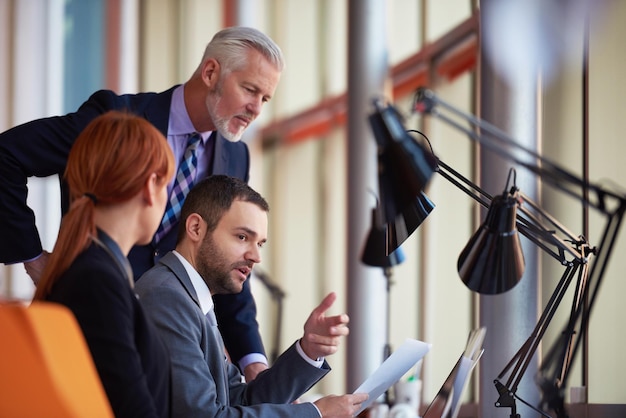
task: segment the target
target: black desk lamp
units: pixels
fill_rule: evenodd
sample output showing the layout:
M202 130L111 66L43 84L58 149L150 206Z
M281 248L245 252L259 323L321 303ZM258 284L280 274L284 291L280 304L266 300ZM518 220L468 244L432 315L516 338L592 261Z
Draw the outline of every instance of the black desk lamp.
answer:
M414 199L421 197L422 191L435 171L462 191L489 210L486 220L461 253L457 264L461 278L470 289L481 294L495 294L507 291L519 281L524 270L523 255L517 239L517 232L523 235L562 264L565 270L532 333L494 382L499 395L496 407L511 407L511 418L518 418L515 402L517 388L547 328L572 281L576 278L576 290L569 319L560 339L550 351L541 368L538 380L542 394L542 405L556 412L559 418L566 417L563 393L573 360L588 325L587 319L593 306L626 209L626 196L585 181L534 152L525 148L494 126L456 109L441 100L430 90L418 89L414 106L415 111L434 116L466 134L472 140L525 168L560 191L572 196L605 216L606 222L599 245L592 247L584 237L573 234L515 187L494 198L440 160L436 158L430 149L411 137L403 127L400 114L392 107L375 103L376 109L369 119L378 145L381 204L384 220L389 223ZM449 116L439 111L439 107L474 127L469 129Z

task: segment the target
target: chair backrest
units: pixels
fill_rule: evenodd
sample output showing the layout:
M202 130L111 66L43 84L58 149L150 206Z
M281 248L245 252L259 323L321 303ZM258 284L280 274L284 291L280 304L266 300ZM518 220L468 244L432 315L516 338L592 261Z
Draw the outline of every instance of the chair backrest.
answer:
M113 413L79 325L70 310L62 305L45 302L33 302L28 306L18 303L0 303L0 413L1 417L113 417Z

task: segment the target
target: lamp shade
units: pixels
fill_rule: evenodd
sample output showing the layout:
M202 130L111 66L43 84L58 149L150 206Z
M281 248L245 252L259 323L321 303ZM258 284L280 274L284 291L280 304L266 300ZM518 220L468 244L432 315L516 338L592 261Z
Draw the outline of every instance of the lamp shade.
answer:
M435 206L431 200L422 192L395 218L394 222L387 224L387 252L390 253L397 249L422 223L434 208Z
M369 118L370 124L378 145L378 175L382 214L384 223L393 223L404 208L413 203L415 198L423 191L437 167L437 160L433 154L413 137L408 134L403 125L402 117L393 106L383 107L376 102L376 110Z
M372 226L369 232L361 258L362 263L372 266L385 268L392 267L403 262L405 258L401 249L397 247L388 254L387 247L387 226L382 224L380 210L378 207L372 210Z
M488 211L485 221L471 238L463 250L459 257L457 266L460 277L468 288L480 294L500 294L513 288L520 280L523 274L525 266L519 235L516 225L516 215L518 203L517 193L508 193L494 197Z

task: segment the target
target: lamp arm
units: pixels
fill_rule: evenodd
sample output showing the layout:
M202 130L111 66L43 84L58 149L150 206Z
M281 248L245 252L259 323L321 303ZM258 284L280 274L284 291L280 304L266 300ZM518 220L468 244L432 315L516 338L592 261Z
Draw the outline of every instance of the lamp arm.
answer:
M272 298L276 303L276 325L274 331L274 338L273 345L270 356L270 365L275 363L280 354L278 350L280 350L283 315L283 299L285 298L286 294L279 285L274 282L267 273L255 267L253 273L255 276L264 286L269 292Z
M531 334L522 346L500 373L496 381L499 381L505 377L508 371L512 369L504 386L513 394L516 393L518 386L530 363L546 331L570 285L576 272L583 272L580 268L582 264L575 260L567 265L558 283Z
M519 212L524 216L518 216L521 221L528 219L532 221L529 224L523 223L523 228L519 229L526 236L532 235L550 242L559 249L559 256L555 256L562 264L566 263L563 252L567 252L573 257L581 261L585 260L585 254L579 250L582 246L588 243L584 237L575 235L555 218L544 210L533 200L523 192L519 191L518 193L523 203L519 207ZM532 233L529 230L534 227L540 227L539 231ZM544 228L542 221L548 223L551 229ZM522 231L529 228L528 235ZM564 236L562 238L557 234L557 231ZM538 241L533 241L538 245L541 245ZM549 252L551 251L545 248L543 249Z
M570 365L583 339L587 324L583 323L588 319L595 304L602 281L624 217L624 207L609 218L602 235L593 264L583 266L587 273L579 279L579 289L575 297L570 319L561 334L561 340L557 340L548 351L540 370L543 379L540 383L544 394L544 401L554 408L553 402L561 402L556 393L557 386L564 387L568 379L571 370ZM581 332L575 334L576 329L580 328ZM587 304L583 301L588 297ZM567 341L565 337L570 337Z
M270 293L273 298L279 301L285 297L286 295L282 288L274 282L272 280L267 273L258 269L254 269L254 274Z
M437 173L439 174L470 197L480 204L485 208L488 208L493 197L477 185L452 168L440 159L437 159Z
M519 232L564 265L570 262L566 257L565 252L575 259L583 261L584 257L578 248L585 240L572 234L552 216L544 211L531 199L527 195L519 194L524 203L528 203L533 212L520 204L516 219L517 226ZM487 209L494 198L477 185L452 168L443 161L438 159L437 173ZM556 231L563 233L565 238L557 236ZM541 220L549 222L547 226L543 224Z
M538 175L543 180L551 184L559 190L584 202L600 212L609 215L615 212L626 200L624 194L615 192L599 185L587 182L543 156L523 146L497 127L468 113L462 111L452 106L439 98L431 90L424 88L419 88L416 93L414 104L414 110L423 114L429 114L438 118L460 131L466 134L473 140L479 143L486 148ZM468 128L446 114L440 112L438 108L441 108L469 123L474 129ZM521 152L512 153L511 148Z

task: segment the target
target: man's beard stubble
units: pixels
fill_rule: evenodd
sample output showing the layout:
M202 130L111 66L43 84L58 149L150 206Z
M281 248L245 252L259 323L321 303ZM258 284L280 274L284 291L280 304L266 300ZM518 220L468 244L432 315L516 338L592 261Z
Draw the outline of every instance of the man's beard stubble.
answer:
M230 276L233 268L225 259L225 257L216 244L211 234L207 234L199 249L197 270L209 288L212 294L228 294L239 293L241 289Z

